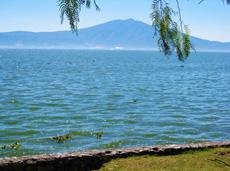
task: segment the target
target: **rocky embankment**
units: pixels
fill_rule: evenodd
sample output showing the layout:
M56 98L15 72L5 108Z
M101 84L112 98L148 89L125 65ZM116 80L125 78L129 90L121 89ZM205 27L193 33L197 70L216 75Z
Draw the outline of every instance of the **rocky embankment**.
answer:
M230 147L230 141L225 141L223 142L210 142L194 144L185 144L181 145L177 144L173 145L153 146L141 147L130 148L116 149L109 149L97 150L82 152L74 152L53 154L49 154L29 156L18 157L4 158L0 158L0 171L68 171L83 171L99 169L102 165L104 163L116 158L122 158L130 156L134 156L150 154L166 155L179 154L182 152L190 150L195 150L204 148L225 147Z

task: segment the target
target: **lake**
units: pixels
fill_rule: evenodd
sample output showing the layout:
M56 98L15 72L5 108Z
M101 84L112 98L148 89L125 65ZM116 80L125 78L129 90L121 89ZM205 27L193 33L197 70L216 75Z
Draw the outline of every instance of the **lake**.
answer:
M22 146L17 149L0 149L0 157L29 155L47 153L55 153L97 149L120 148L169 144L178 144L208 141L221 141L230 140L230 53L210 53L206 52L192 53L185 63L179 62L176 56L166 57L159 52L149 51L71 50L40 50L0 49L0 146L4 145L9 146L17 141ZM65 135L70 133L73 139L60 143L56 142L52 137ZM102 138L97 138L96 133L103 133Z

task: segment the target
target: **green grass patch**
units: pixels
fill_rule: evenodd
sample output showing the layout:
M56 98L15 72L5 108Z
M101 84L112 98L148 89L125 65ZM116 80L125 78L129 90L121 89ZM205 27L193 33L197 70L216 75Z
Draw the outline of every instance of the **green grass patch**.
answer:
M171 170L184 171L182 170L191 171L197 170L206 171L214 170L223 171L230 170L230 148L210 148L208 149L199 150L195 150L188 151L178 155L158 156L154 155L150 156L150 155L130 157L111 160L110 162L103 165L100 170L102 171L106 170L121 171L143 171L152 170L156 171L161 170Z

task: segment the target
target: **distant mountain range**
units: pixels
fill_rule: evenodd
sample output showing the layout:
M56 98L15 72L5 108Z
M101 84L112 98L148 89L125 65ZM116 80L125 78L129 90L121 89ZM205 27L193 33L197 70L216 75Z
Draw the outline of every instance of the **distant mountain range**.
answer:
M78 37L70 31L44 32L28 32L24 31L8 32L0 32L0 48L63 48L86 49L130 49L157 50L157 40L153 38L154 32L152 26L132 19L126 20L116 20L112 21L102 24L91 27L78 30ZM194 44L197 51L217 51L230 52L230 42L226 43L219 42L215 41L210 41L194 37L191 37L191 39Z

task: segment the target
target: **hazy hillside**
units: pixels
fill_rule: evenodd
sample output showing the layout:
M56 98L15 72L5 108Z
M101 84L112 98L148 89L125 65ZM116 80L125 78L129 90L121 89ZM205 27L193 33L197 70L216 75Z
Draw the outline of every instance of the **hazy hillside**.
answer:
M32 32L26 32L22 31L18 32L10 32L0 33L0 48L74 48L78 49L91 48L112 49L116 48L131 49L157 49L157 44L155 39L153 39L154 31L152 27L142 22L131 19L126 20L119 20L111 21L106 23L91 27L83 29L78 29L78 37L70 31L46 32L40 32L36 33ZM214 42L194 37L192 37L192 40L195 45L196 50L211 51L230 51L230 43Z

